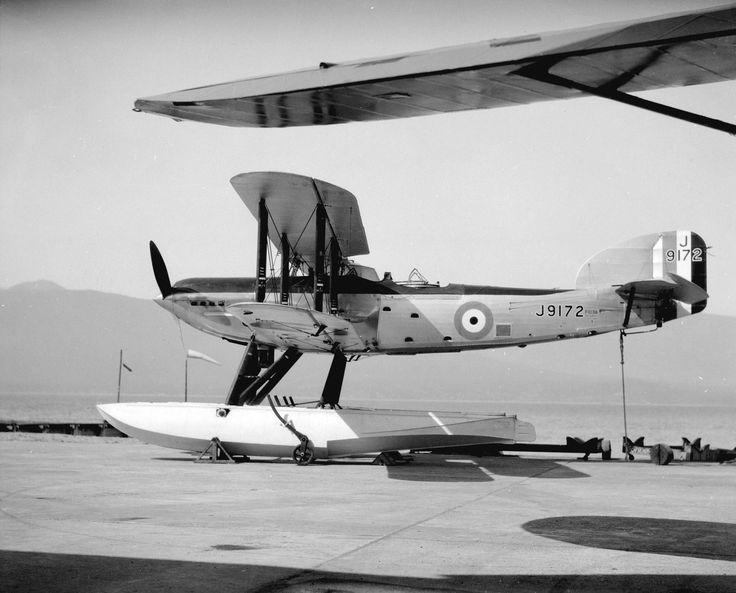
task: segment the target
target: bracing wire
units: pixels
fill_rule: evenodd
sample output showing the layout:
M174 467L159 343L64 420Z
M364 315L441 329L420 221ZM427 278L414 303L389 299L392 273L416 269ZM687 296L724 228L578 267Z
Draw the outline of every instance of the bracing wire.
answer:
M187 349L184 340L183 336L183 332L182 323L180 318L176 317L175 319L176 319L179 331L180 341L183 349L186 353Z
M317 206L316 204L315 206L306 222L303 226L301 231L296 241L292 246L293 251L296 253L298 252L297 249L303 235L312 219L314 218L316 212Z
M269 241L267 249L270 269L270 277L272 290L270 291L274 302L278 302L277 293L272 289L276 284L275 259L276 257L273 252L271 245Z

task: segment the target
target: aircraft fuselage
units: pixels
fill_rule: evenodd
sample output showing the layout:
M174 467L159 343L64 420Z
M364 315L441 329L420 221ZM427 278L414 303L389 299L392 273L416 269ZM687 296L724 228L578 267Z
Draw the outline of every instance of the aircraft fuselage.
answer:
M345 290L338 292L336 317L352 327L349 332L334 331L329 340L321 340L312 327L304 329L305 339L299 348L303 351L331 352L336 344L345 354L411 354L505 347L589 336L622 329L626 313L627 302L613 287L593 290L525 289L452 284L443 287L428 285L414 288L387 281L376 282L358 278L341 277ZM280 348L293 345L293 329L288 320L265 319L246 325L233 312L236 306L255 302L255 279L191 279L177 282L174 293L156 302L196 329L239 343L246 344L255 333L258 342ZM637 300L630 313L626 328L649 325L687 314L680 304L672 300L665 311L651 302ZM291 307L312 310L311 294L301 290L298 281L292 283Z

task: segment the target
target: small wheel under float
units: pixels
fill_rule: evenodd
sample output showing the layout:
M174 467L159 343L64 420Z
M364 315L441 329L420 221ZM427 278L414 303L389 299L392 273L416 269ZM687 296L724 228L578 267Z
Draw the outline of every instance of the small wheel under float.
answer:
M303 447L302 445L298 445L294 450L292 455L293 459L297 465L307 465L311 463L315 458L314 451L310 446Z

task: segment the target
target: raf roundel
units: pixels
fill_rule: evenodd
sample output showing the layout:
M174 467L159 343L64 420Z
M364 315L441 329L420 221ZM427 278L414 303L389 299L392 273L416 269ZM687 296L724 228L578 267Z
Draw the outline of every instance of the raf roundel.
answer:
M454 324L459 334L467 339L476 340L483 338L489 333L493 325L493 317L490 309L485 305L479 302L470 301L459 307L454 316Z

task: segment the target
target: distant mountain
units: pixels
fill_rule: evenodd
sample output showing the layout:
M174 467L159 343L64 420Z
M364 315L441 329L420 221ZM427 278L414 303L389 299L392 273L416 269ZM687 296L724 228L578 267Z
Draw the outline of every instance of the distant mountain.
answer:
M124 361L134 372L123 371L123 390L128 393L183 393L184 371L184 350L177 321L152 301L86 290L66 290L47 282L26 283L0 292L0 392L89 393L116 393L117 387L120 349L124 350ZM184 327L182 333L186 346L205 353L231 368L238 365L241 348ZM230 384L230 370L193 359L190 363L190 392L226 390Z
M50 282L40 281L0 290L0 393L52 393L114 394L117 388L119 353L123 348L125 362L134 372L124 371L123 388L127 400L132 395L162 394L180 397L183 392L185 348L195 349L223 363L221 367L197 360L190 360L189 394L216 397L227 393L244 349L181 324L152 301L86 290L66 290ZM348 366L343 395L348 400L391 402L449 399L507 401L619 402L621 391L621 371L618 333L594 338L516 348L438 355L366 357ZM625 344L627 393L632 403L677 403L733 404L736 399L736 318L704 314L669 323L655 333L627 336ZM305 355L275 391L304 399L318 399L329 364L329 356Z

